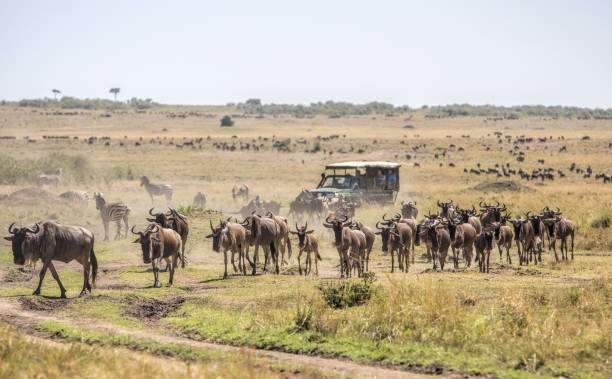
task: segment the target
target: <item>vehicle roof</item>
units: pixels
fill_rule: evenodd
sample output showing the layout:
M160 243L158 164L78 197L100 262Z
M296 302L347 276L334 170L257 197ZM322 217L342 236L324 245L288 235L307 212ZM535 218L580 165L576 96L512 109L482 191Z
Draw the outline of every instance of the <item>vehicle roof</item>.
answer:
M385 168L396 168L401 166L400 164L392 162L382 161L351 161L347 162L343 162L330 164L326 165L325 169L337 169L358 168L376 167Z

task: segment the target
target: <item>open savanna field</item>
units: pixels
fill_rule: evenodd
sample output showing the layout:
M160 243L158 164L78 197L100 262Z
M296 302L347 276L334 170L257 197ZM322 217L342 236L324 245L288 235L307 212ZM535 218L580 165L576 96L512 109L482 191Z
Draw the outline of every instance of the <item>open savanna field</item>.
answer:
M92 293L79 298L83 272L79 263L55 263L69 299L59 299L59 287L48 272L39 297L30 295L37 285L40 262L35 269L14 265L9 241L0 241L0 377L36 376L137 377L283 377L304 376L327 377L480 376L503 377L610 377L612 373L612 236L609 225L612 214L612 185L594 177L598 173L612 174L612 121L538 117L494 120L483 117L426 118L423 110L403 114L297 118L291 115L234 117L234 127L220 128L221 116L240 114L233 107L159 106L141 112L29 108L10 104L0 106L0 135L17 138L0 140L0 226L5 232L12 221L20 226L50 219L66 224L83 226L93 232L99 268L97 284ZM366 204L356 210L355 219L373 227L385 212L398 213L401 200L416 201L421 221L423 214L439 212L435 202L452 200L464 209L483 201L505 203L514 217L548 206L557 207L576 224L574 261L556 263L552 252L545 249L541 265L519 266L515 244L511 249L513 264L502 263L494 246L489 274L480 273L477 266L455 269L449 261L443 271L432 269L420 246L408 273L391 272L391 260L376 239L369 264L376 280L339 279L339 260L331 232L316 221L308 222L320 242L319 277L297 275L297 240L293 240L293 255L279 276L271 273L243 276L233 272L223 280L223 256L212 251L209 223L234 215L244 203L232 201L231 188L237 183L248 183L251 195L281 202L281 215L287 215L289 204L301 190L315 188L325 164L357 160L400 162L400 191L395 205ZM149 208L180 207L188 215L191 230L186 247L188 267L177 270L173 287L167 286L168 273L161 273L162 288L153 288L153 275L132 235L114 241L115 226L111 223L108 243L94 200L85 205L62 201L57 195L70 189L104 193L107 202L124 201L131 209L129 224L144 229ZM371 297L360 305L336 309L328 306L320 289L337 287L343 281L368 288ZM556 178L547 181L468 173L479 165L485 169L509 164L510 169L552 168ZM152 182L173 184L175 194L170 202L157 196L153 205L138 176L147 175ZM37 187L36 180L40 174L53 174L62 167L61 185ZM199 190L207 196L206 209L187 208ZM589 165L594 173L589 179L568 169L572 164L585 171ZM291 151L280 153L273 143L281 143ZM514 143L519 136L533 138L532 142ZM525 161L517 162L518 151L524 152ZM42 136L69 136L65 140ZM236 150L217 148L226 144Z

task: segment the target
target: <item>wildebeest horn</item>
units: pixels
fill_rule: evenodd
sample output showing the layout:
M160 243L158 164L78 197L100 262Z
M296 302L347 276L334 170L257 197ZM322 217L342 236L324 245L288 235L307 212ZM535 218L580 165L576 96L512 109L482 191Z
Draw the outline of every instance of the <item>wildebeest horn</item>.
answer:
M385 221L389 221L393 219L388 219L384 216L386 216L386 213L384 213L382 217L382 219Z
M376 228L380 230L384 230L386 228L382 228L379 226L380 222L381 221L377 221L376 226Z
M531 212L532 211L526 211L528 212L524 215L528 218L529 218L529 216Z
M443 207L443 206L438 199L437 202L438 207Z
M479 207L482 208L484 208L487 207L482 205L483 203L482 199L479 203Z
M150 215L155 217L156 215L157 214L153 214L152 211L154 208L151 208L149 211L149 213Z
M32 233L36 234L37 233L39 232L40 228L39 223L37 223L35 224L36 230L31 229L33 228L27 227L25 229L26 231Z
M304 227L304 230L307 230L307 220Z
M11 223L11 224L8 228L8 232L12 234L16 234L12 228L13 227L15 223Z
M325 222L329 224L333 222L334 221L330 221L330 217L332 217L332 215L328 215L325 220Z
M472 206L472 212L474 212L475 214L476 210L474 206L473 204Z
M212 231L214 228L212 222L211 218L210 220L209 218L210 227Z
M134 234L138 235L143 236L143 232L136 232L134 231L135 225L131 227L130 231Z
M506 206L504 202L502 205L502 209L501 207L500 211L505 211L506 210Z
M556 212L554 212L558 215L559 215L563 212L561 212L559 207L556 207Z
M499 201L496 200L496 207L499 207L500 204Z
M401 213L396 213L396 214L393 219L397 219L397 220L401 219L402 215L401 217Z
M342 215L344 218L342 220L338 220L342 223L343 223L348 220L348 217L346 215Z

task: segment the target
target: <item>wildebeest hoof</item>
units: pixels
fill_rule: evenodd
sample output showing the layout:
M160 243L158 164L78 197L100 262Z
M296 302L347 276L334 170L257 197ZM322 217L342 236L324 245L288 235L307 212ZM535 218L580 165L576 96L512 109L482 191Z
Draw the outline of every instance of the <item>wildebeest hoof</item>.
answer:
M156 288L160 288L161 287L160 283L155 283L153 287Z
M67 298L66 295L65 291L64 293L61 293L60 298L65 299Z
M85 295L86 295L86 290L82 290L79 295L79 297L81 297Z

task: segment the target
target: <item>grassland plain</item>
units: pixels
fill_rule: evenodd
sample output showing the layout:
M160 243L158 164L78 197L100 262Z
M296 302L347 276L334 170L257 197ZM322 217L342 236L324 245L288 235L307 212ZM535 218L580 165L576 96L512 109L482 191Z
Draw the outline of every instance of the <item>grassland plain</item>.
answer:
M3 200L0 225L27 224L49 218L90 228L95 234L101 275L94 295L65 301L30 296L38 277L34 271L12 265L11 249L4 239L0 246L0 294L2 301L32 313L54 315L58 320L36 324L22 333L52 334L67 340L96 342L101 348L83 351L83 361L95 360L94 356L109 356L111 366L115 349L130 349L183 361L186 357L180 348L161 350L145 340L127 340L93 328L100 324L225 344L336 358L420 373L488 375L498 377L609 377L612 372L611 277L612 235L593 220L609 218L612 207L612 185L568 171L570 164L612 174L612 120L527 119L494 121L475 117L428 119L417 111L408 115L295 118L289 115L237 118L234 128L219 128L219 118L236 112L230 108L162 107L142 113L131 111L110 112L111 117L100 117L101 111L85 111L69 116L6 106L0 108L0 135L15 136L15 140L1 140L0 194L9 194L32 185L36 175L65 168L61 186L44 188L52 197L36 192ZM313 227L323 246L320 278L296 276L295 255L282 275L234 276L221 281L223 258L213 252L207 239L208 223L235 213L242 204L232 202L229 189L236 183L248 183L253 194L282 202L281 214L287 214L288 204L302 188L313 188L324 165L329 162L366 159L402 162L400 200L416 200L421 214L435 210L436 199L452 199L464 208L481 200L505 202L515 216L547 205L560 207L577 225L576 260L557 264L548 252L542 265L525 267L494 262L490 275L479 274L475 268L434 272L424 258L419 257L408 274L390 274L390 260L375 243L372 266L377 277L372 298L363 305L344 309L327 308L317 287L337 283L337 256L329 232L319 225ZM151 288L153 274L130 239L102 242L103 229L94 204L74 205L53 197L70 188L103 192L108 201L123 199L132 209L130 223L142 228L147 209L190 204L197 190L206 193L210 210L191 213L192 232L187 246L188 268L179 271L174 287ZM566 172L566 177L544 182L463 173L479 163L485 168L508 163L513 168L549 167ZM159 182L174 184L175 196L169 204L159 197L153 205L137 180L144 174ZM56 265L70 297L77 294L82 283L79 265ZM357 210L356 218L369 225L399 207L367 205ZM536 141L518 146L527 158L521 164L509 152L515 145L493 135L495 130L514 137L524 135ZM223 151L214 144L263 143L261 150ZM264 363L251 370L260 375L293 372ZM56 283L47 277L42 292L47 298L59 295ZM277 152L272 146L273 140L291 139L289 153ZM18 332L10 337L25 344L29 339ZM204 138L195 148L182 144L197 138ZM195 361L206 370L209 360L196 356ZM49 135L68 135L70 139L42 139ZM132 366L135 372L148 372L145 364ZM176 374L189 376L177 362ZM6 322L19 326L19 319L6 317ZM302 368L296 371L308 375L320 375ZM336 133L339 139L316 140ZM84 140L92 135L100 138L90 144ZM191 117L188 113L213 115L209 117ZM320 143L320 153L308 152ZM502 189L488 184L503 181ZM185 118L167 116L186 112ZM232 370L215 375L233 376ZM6 369L21 367L14 361ZM536 138L553 137L540 143Z

